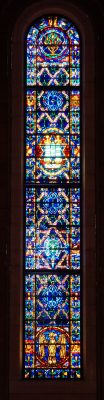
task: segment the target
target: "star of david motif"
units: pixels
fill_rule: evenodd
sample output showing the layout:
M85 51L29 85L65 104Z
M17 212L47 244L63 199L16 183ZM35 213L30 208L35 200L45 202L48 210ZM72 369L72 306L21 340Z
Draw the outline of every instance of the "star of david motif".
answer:
M47 189L37 189L37 204L36 223L38 228L41 229L45 229L45 228L53 226L54 227L66 229L69 225L69 200L68 195L69 197L69 190L67 189L53 189L55 190Z
M64 325L68 324L68 320L69 302L68 300L69 296L69 278L67 275L63 278L52 275L46 276L45 275L41 276L37 275L36 280L37 298L36 302L36 306L37 322L40 326L45 324L45 325L53 323L54 324L60 325Z
M63 138L61 135L54 135L55 130L53 128L53 135L47 135L47 134L42 137L38 136L38 142L36 146L36 154L37 158L36 163L36 179L40 181L41 180L59 179L59 180L63 178L66 180L69 180L69 138L64 136ZM48 129L47 132L48 134Z
M57 231L59 230L55 228L51 228L46 231L38 231L37 229L36 236L36 269L42 269L40 268L48 269L67 268L69 268L69 231Z

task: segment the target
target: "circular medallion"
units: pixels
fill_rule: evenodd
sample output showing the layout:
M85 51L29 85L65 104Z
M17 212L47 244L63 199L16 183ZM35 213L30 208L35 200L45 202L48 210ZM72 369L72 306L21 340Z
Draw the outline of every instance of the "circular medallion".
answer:
M44 328L39 330L36 337L37 339L37 361L41 366L48 367L57 367L57 368L61 366L69 366L69 336L67 332L62 328L56 327L46 327Z
M55 60L58 62L69 54L69 41L67 35L59 29L57 30L54 28L50 29L48 29L43 31L40 36L38 42L38 56L42 57L42 59L47 60Z
M61 93L59 93L55 91L50 91L52 92L48 92L43 95L43 102L45 107L48 108L49 111L56 111L62 108L63 106L63 94Z

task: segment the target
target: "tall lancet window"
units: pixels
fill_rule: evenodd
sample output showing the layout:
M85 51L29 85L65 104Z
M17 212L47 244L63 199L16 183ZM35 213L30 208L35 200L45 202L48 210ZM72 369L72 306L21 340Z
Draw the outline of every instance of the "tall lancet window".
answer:
M25 121L26 167L25 172L25 218L24 229L25 239L24 246L25 250L24 259L24 312L23 379L51 379L76 380L82 378L82 365L80 331L81 320L80 315L80 37L77 29L72 21L60 16L46 16L33 22L27 33L25 45L26 66L25 85L26 106Z

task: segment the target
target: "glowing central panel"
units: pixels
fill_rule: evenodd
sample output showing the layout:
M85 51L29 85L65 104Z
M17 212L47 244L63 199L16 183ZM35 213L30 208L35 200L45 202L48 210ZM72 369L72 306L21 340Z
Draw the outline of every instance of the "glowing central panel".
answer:
M23 376L27 379L77 379L81 378L80 343L80 40L78 32L72 22L60 17L47 17L35 21L27 34L27 49L26 53L27 61L26 84L26 216L25 251L25 295L24 334L25 338L24 349L24 368Z

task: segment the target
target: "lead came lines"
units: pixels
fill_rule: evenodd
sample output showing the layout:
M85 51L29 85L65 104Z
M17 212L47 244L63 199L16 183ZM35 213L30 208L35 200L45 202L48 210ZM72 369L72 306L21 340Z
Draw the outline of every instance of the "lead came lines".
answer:
M74 62L74 68L70 67L70 85L80 86L79 73L79 38L76 29L66 20L59 17L50 17L37 21L28 36L27 86L27 97L26 158L27 162L26 173L26 191L27 195L26 206L27 219L26 226L26 276L29 282L26 290L25 335L26 339L25 356L25 379L36 378L55 378L76 379L80 378L80 349L79 345L80 311L79 294L80 284L78 272L80 267L80 220L79 187L79 175L80 165L79 152L80 148L79 135L80 112L78 98L80 92L76 89L58 89L58 85L67 85L69 77L68 73L69 59L69 35L73 52L71 50L71 62ZM37 43L37 77L34 72L35 68L34 63ZM71 108L69 117L69 93L71 97ZM69 175L70 168L72 188L67 186L70 182ZM71 275L67 274L69 270L69 253L70 260ZM70 126L70 148L69 145L69 120L71 121ZM73 224L69 226L69 213ZM67 26L67 32L61 30ZM34 96L37 91L37 102ZM53 87L48 89L50 82ZM63 46L62 40L65 40L65 46ZM38 86L33 85L44 86L38 90ZM36 264L34 267L34 253ZM37 116L37 130L35 129L36 123ZM71 362L69 366L69 353ZM35 135L37 140L35 145ZM69 323L71 328L69 333ZM66 283L69 285L67 290ZM36 325L34 329L34 320ZM34 284L30 285L33 280Z

